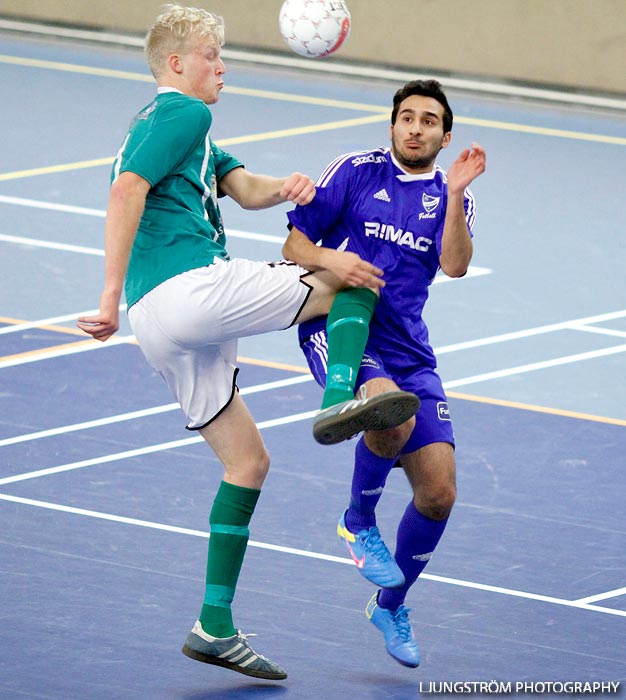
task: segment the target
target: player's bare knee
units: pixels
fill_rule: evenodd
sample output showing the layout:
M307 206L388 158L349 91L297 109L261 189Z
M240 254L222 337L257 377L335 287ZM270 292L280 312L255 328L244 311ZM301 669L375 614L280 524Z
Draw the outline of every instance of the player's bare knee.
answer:
M256 474L264 479L267 474L269 470L270 464L270 457L268 452L264 449L262 453L260 454L255 466Z
M270 462L270 458L267 451L263 449L243 460L238 461L236 465L227 466L226 470L231 478L235 478L238 485L244 485L250 488L261 488L269 470Z
M382 457L390 459L398 455L412 434L415 424L415 418L412 417L404 423L398 426L386 430L368 431L365 434L365 443L370 450Z
M456 487L454 483L448 483L435 489L415 494L415 505L417 510L425 516L433 520L444 520L450 515L456 499Z

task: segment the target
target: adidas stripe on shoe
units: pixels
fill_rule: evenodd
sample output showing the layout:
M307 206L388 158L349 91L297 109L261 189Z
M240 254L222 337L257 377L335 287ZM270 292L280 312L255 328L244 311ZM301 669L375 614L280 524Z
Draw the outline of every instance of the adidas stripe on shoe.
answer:
M189 634L182 649L183 654L197 661L223 667L246 675L269 680L283 680L287 678L287 673L279 666L265 657L255 652L248 643L247 636L238 631L236 635L226 638L215 638L205 632L197 620L192 630Z

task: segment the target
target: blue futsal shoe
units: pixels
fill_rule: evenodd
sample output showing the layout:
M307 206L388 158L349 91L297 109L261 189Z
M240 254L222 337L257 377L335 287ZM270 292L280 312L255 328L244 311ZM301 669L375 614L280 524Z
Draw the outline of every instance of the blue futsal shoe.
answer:
M418 646L412 632L408 616L410 609L401 604L395 611L382 608L378 605L378 591L370 600L367 605L365 611L367 617L384 635L387 652L402 665L413 668L418 667L420 662L420 654Z
M403 391L391 391L367 398L348 400L319 411L314 420L313 429L313 437L319 444L328 445L335 444L348 439L363 431L372 430L386 430L400 425L416 414L420 407L420 400L414 393Z
M401 570L382 539L378 528L374 526L368 529L364 529L357 533L353 533L346 528L344 512L337 526L337 533L340 539L344 541L353 560L362 576L376 585L387 588L394 588L405 584L405 578Z

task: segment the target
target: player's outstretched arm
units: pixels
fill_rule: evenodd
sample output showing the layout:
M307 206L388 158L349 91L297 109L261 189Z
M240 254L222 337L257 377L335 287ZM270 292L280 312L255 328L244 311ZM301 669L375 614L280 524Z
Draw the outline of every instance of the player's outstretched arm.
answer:
M484 150L479 144L473 143L470 149L465 149L454 162L447 171L448 196L447 207L441 246L440 266L444 273L451 277L461 277L467 272L473 253L472 241L465 217L464 202L464 191L474 179L484 172L486 165L486 155Z
M386 284L382 278L383 271L360 257L356 253L341 251L331 248L316 245L301 231L296 227L292 227L290 233L283 246L282 252L285 259L292 261L309 270L314 271L328 270L338 277L343 286L360 287L366 287L378 290Z
M315 183L307 176L296 172L285 178L278 178L270 176L252 173L242 168L237 168L230 171L220 179L219 184L221 190L237 202L242 208L252 210L266 208L289 201L301 205L308 204L313 198L315 194Z
M145 202L150 186L146 180L131 172L123 172L112 185L110 194L105 227L105 286L100 300L99 313L92 316L79 318L77 324L79 328L98 340L105 341L119 329L119 305L132 244L145 206Z

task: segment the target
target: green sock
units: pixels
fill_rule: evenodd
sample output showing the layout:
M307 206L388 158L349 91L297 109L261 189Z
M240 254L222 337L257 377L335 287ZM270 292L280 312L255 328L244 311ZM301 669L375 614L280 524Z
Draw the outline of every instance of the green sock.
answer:
M369 324L378 300L376 293L367 288L349 288L339 292L336 296L328 316L326 325L328 345L327 378L322 404L322 409L353 398L356 378L369 333Z
M208 550L205 597L199 620L205 632L215 637L229 637L236 633L232 617L231 605L245 554L249 535L248 525L260 494L260 490L241 487L222 481L215 497L209 520L211 532Z

